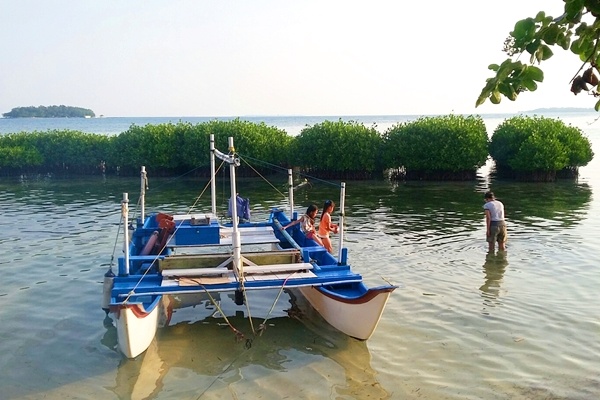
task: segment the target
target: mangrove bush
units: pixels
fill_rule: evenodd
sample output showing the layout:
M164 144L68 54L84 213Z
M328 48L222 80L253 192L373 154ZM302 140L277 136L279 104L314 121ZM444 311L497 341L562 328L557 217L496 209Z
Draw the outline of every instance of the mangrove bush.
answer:
M414 121L398 124L388 129L384 135L384 154L385 166L395 172L392 176L398 179L417 180L468 180L475 179L477 169L486 163L488 155L488 138L484 122L480 116L447 115L449 116L423 117Z
M70 130L50 130L45 132L41 131L12 133L0 136L0 169L4 175L18 174L25 172L38 172L86 174L95 173L99 168L101 161L106 160L110 152L110 138L106 136L93 134Z
M258 124L238 119L228 121L215 120L199 124L192 124L188 122L169 123L156 125L132 126L126 131L114 138L112 156L108 163L113 166L118 166L121 174L132 175L143 165L154 175L169 175L177 173L183 173L194 170L196 175L209 176L210 164L209 148L210 144L210 133L215 135L215 147L224 153L228 152L228 138L233 136L235 151L246 161L238 169L240 175L248 174L251 169L248 164L257 169L271 164L288 168L289 145L292 139L282 130L262 123ZM251 162L250 158L260 160L263 164L258 166Z
M550 118L532 116L518 116L506 120L495 129L489 145L489 152L495 163L495 172L500 177L506 177L529 181L553 181L558 177L577 177L579 167L587 165L593 158L593 153L590 142L579 128L565 125L562 121Z
M351 179L363 179L378 178L382 176L383 166L380 160L380 155L382 139L374 127L369 128L360 123L352 121L340 121L325 121L321 123L306 127L293 139L291 161L293 165L299 167L305 172L322 178Z

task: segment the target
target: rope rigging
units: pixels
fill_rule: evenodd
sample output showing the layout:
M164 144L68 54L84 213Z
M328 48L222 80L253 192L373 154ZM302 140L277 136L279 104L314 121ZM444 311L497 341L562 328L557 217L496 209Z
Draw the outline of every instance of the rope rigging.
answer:
M244 156L245 159L252 160L253 162L261 164L275 171L279 171L280 172L284 171L287 173L288 168L283 167L258 159L248 156ZM336 187L341 187L341 183L336 183L318 178L314 176L298 171L296 171L297 175L302 178L308 179ZM238 153L238 155L242 160L242 155Z
M269 311L261 324L255 329L250 307L250 302L244 284L243 259L240 266L236 266L239 273L236 278L246 306L247 314L251 330L254 337L259 336L266 330L267 322L271 316L289 280L296 272L291 273L281 284ZM266 169L270 169L276 172L288 172L289 169L247 156L236 154L234 149L230 148L230 155L236 155L241 161L283 198L288 197L267 179L258 169L253 166L250 162L261 164ZM154 269L160 256L168 245L166 241L151 262L145 269L122 303L126 305L135 294L137 289L149 272ZM199 280L192 280L207 293L212 303L217 309L233 332L238 342L244 340L244 335L239 329L235 328L222 310L220 306L207 289ZM223 178L225 178L225 161L222 161L193 203L188 209L187 213L191 214L196 208L205 193L217 175L220 170L223 174ZM309 180L319 181L330 186L341 187L341 185L314 177L300 172L295 172L304 179L296 188L308 185L312 186ZM112 268L119 235L122 233L120 227L123 220L122 214L110 264ZM158 189L193 172L199 168L195 168L185 173L180 175L157 187ZM225 195L226 189L226 179L222 179L222 206L224 206L229 197ZM134 222L142 197L140 196L134 210L132 221ZM247 339L245 348L250 348L252 344L252 339ZM143 183L148 189L148 181L146 176ZM174 235L181 225L175 225ZM237 193L231 193L231 197L235 197ZM134 237L129 237L130 244Z

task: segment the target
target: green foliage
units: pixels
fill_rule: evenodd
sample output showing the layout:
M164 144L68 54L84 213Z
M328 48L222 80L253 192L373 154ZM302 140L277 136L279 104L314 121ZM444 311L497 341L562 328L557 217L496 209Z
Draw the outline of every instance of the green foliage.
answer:
M237 119L229 121L212 121L195 125L187 122L140 126L133 125L126 131L116 136L97 135L68 130L58 130L12 133L0 135L0 170L5 174L33 171L85 174L103 171L99 166L104 162L108 173L118 171L125 175L136 175L143 164L154 176L194 171L196 175L207 175L210 167L209 136L214 133L216 149L228 153L228 137L234 137L235 151L245 163L237 170L241 173L267 172L274 166L285 167L298 166L315 176L326 178L366 179L381 176L385 168L406 170L408 179L473 179L477 168L485 164L488 154L488 142L485 126L479 116L450 116L426 117L391 127L382 138L374 127L368 128L358 122L328 121L307 127L295 138L280 129ZM590 142L579 129L545 118L517 117L506 121L498 127L489 146L498 170L515 171L561 171L570 176L593 158Z
M285 166L289 165L289 149L292 139L285 131L275 127L269 127L264 122L256 123L236 119L229 121L214 120L207 123L205 128L208 134L215 134L215 146L219 149L224 152L228 149L228 137L233 137L235 150L238 153L244 158L246 156L279 166Z
M126 131L115 137L112 144L112 155L108 160L110 165L118 165L124 172L131 171L139 171L140 166L147 166L151 171L158 167L162 168L171 169L176 167L178 162L178 147L175 146L175 126L171 123L166 124L138 126L133 125Z
M341 176L359 178L366 178L376 174L380 175L384 168L380 160L380 151L382 143L382 138L374 127L368 128L362 124L354 121L340 121L327 121L304 128L299 135L295 137L292 145L293 151L292 164L325 177Z
M178 151L177 155L180 159L181 167L184 170L190 170L194 168L203 167L210 168L210 156L208 150L210 147L210 135L207 123L199 124L194 124L187 122L180 122L176 124L174 134L175 145Z
M292 139L285 131L277 128L236 119L231 121L213 121L195 125L185 122L140 126L133 125L126 131L117 136L98 135L66 130L57 130L44 132L14 133L0 136L0 168L13 168L39 167L51 172L70 171L77 173L87 173L94 172L104 160L108 169L118 170L123 174L137 174L141 165L146 166L149 171L160 174L183 172L198 168L206 174L210 167L209 148L209 138L211 133L215 134L216 148L224 152L228 152L228 137L234 137L235 151L243 156L247 154L266 163L287 167L289 151ZM243 172L248 167L243 165L239 170Z
M0 157L0 168L15 168L38 167L50 172L72 170L80 172L90 172L95 170L101 161L106 159L109 153L110 143L110 137L69 130L50 130L46 132L37 131L29 133L24 132L7 134L0 136L0 152L4 155Z
M535 175L527 175L522 173L541 173L542 180L552 180L555 172L568 168L575 169L588 163L592 160L593 154L589 140L585 137L580 129L570 126L566 126L562 121L543 117L518 116L506 120L497 127L493 134L489 147L490 153L496 164L497 171L503 175L515 175L523 177L535 178Z
M571 82L571 91L575 94L585 91L598 98L600 94L599 80L596 74L600 67L600 4L599 0L565 0L564 12L559 18L554 18L541 11L533 18L528 18L518 21L504 44L504 51L510 56L501 64L492 64L488 68L495 72L495 76L488 78L476 102L477 107L489 99L494 104L500 103L502 95L514 102L520 92L537 90L537 82L542 82L544 77L541 69L532 65L550 59L553 55L552 47L569 50L578 57L579 62L582 63ZM524 53L529 54L529 66L516 60ZM600 100L595 105L596 110L600 110Z
M35 106L13 108L10 112L1 114L6 118L58 118L62 117L75 118L94 117L95 115L92 110L83 108L60 105L61 106L45 106L33 107Z
M198 168L206 174L210 165L209 148L210 134L215 134L215 147L224 153L228 152L228 138L233 137L236 152L242 155L247 154L268 163L279 165L287 165L288 150L291 139L282 129L237 119L229 121L216 120L196 125L186 122L170 123L157 125L133 126L116 137L113 144L113 156L109 160L111 165L118 165L123 173L134 173L143 164L150 171L168 173L176 171L183 172ZM245 165L238 170L243 173Z
M33 148L27 148L19 146L13 146L11 147L0 147L0 169L5 168L12 170L20 170L26 167L34 166L38 166L42 164L43 158L37 150Z
M488 138L482 118L478 116L468 116L451 115L435 117L424 117L415 121L398 124L390 128L385 134L385 149L384 156L386 168L405 168L409 180L412 173L421 178L427 178L423 173L439 177L441 172L455 173L457 180L461 175L471 179L475 177L475 171L486 162L488 155ZM471 173L464 174L465 170Z

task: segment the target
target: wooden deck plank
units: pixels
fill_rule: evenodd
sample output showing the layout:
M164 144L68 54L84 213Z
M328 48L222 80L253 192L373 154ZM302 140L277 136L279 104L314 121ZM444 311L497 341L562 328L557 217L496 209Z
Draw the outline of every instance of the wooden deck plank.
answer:
M309 270L313 269L313 265L309 263L291 263L289 264L276 264L264 265L248 266L244 266L243 269L244 274L261 273L288 272L291 272L303 270Z
M316 278L316 275L312 272L308 271L306 272L299 272L295 273L291 272L286 274L279 273L269 274L250 274L244 276L246 282L258 281L275 280L289 280L305 278Z
M273 235L250 235L246 236L240 235L240 240L242 245L262 244L277 243L280 241ZM231 236L220 237L220 245L232 245L232 240Z
M295 272L301 273L312 269L313 265L309 263L292 263L290 264L273 264L267 265L245 266L243 268L244 275L263 274L280 275L281 279L285 279ZM220 276L231 273L232 271L226 268L214 268L192 268L166 269L162 271L162 275L167 278L174 277L183 277Z
M182 268L180 269L167 269L162 271L163 277L171 277L175 276L182 277L207 276L216 276L226 274L232 271L226 268Z
M231 276L216 276L218 277L213 276L193 277L183 277L178 280L180 286L195 286L204 285L227 284L233 282L235 282L235 278L232 273Z

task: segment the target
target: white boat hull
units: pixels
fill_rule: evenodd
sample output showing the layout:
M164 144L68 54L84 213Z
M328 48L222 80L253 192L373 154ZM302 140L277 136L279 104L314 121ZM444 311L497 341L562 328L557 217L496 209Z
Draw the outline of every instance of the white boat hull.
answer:
M389 297L394 288L392 287L381 290L376 290L364 298L356 301L335 298L324 293L313 287L304 287L299 289L303 296L308 300L311 305L330 325L349 336L362 340L366 340L371 337L377 326Z
M149 347L155 336L158 325L158 319L160 307L156 306L149 312L145 310L142 305L136 304L122 305L114 312L115 316L119 349L127 358L134 358L145 351Z
M231 222L224 222L216 217L215 157L229 165L232 199L237 195L235 167L240 166L240 159L233 149L233 138L229 137L228 155L214 148L214 135L210 140L212 213L175 215L157 212L146 215L144 203L146 182L146 167L141 168L141 217L130 221L128 193L124 193L121 205L124 253L118 260L118 271L114 274L110 269L105 275L102 308L114 314L118 337L118 348L127 358L135 358L148 349L154 339L157 329L170 321L173 308L192 307L205 301L217 302L212 294L233 293L235 305L241 305L246 301L242 291L298 288L310 304L332 326L347 335L362 340L368 339L376 328L390 294L397 286L390 285L368 289L363 283L361 275L353 271L348 263L348 249L343 246L343 226L345 183L340 184L339 254L337 258L300 230L297 213L288 216L283 208L273 207L264 221L239 223L237 207L231 207ZM289 204L293 205L293 176L291 168L288 172ZM135 230L130 234L131 224Z

